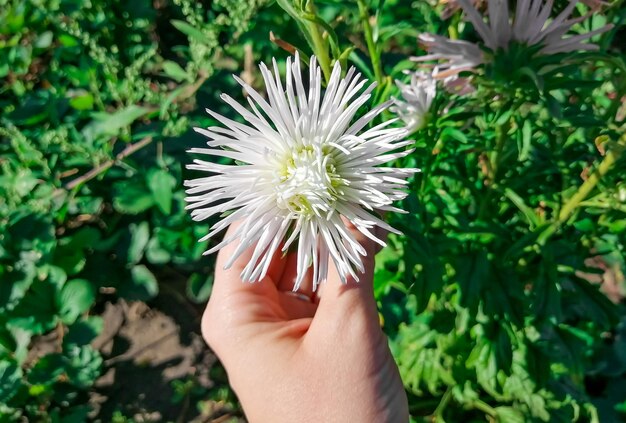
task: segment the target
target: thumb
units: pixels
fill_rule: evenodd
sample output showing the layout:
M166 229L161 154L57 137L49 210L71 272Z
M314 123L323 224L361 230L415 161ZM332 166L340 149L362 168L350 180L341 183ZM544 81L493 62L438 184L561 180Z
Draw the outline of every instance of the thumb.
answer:
M375 263L374 256L379 249L379 245L359 231L352 223L344 219L347 228L364 249L366 254L361 257L363 265L363 271L357 273L358 281L353 277L349 275L343 284L334 261L330 260L327 280L318 287L319 304L315 320L324 320L343 321L350 320L355 314L360 318L370 319L378 325L379 319L373 289L373 282ZM384 234L374 233L377 238L384 238Z

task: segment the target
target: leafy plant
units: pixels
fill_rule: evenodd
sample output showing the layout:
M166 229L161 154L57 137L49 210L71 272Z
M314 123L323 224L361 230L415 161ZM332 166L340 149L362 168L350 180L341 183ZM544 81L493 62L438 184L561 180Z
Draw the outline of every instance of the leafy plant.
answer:
M212 287L212 258L201 258L207 244L196 242L210 226L192 223L184 209L185 149L199 142L189 128L215 124L202 107L220 111L218 92L244 97L229 74L236 73L255 87L259 79L255 61L299 52L303 58L316 54L327 78L333 62L355 67L378 85L371 101L378 104L400 95L394 80L408 81L404 72L418 67L408 57L423 53L415 38L424 31L469 40L476 36L457 10L432 0L291 1L134 1L0 0L0 421L82 421L94 417L87 398L104 367L102 355L91 344L104 327L96 305L113 296L147 302L169 288L168 276L173 272L188 282L185 293L193 302L206 302ZM492 62L472 77L472 93L449 92L440 85L423 127L412 134L415 151L393 165L422 168L409 187L410 194L403 205L409 214L387 216L405 235L392 237L377 259L375 289L383 323L405 382L414 421L623 421L626 365L624 319L626 219L624 170L626 145L626 66L624 1L615 1L573 29L581 33L612 23L612 30L594 39L600 51L538 58L521 45L495 55ZM173 402L183 405L205 394L236 409L234 396L218 373L219 385L204 393L192 380L175 381ZM53 338L53 352L34 354L42 336ZM610 287L595 282L610 273L615 277L611 303L606 294ZM580 3L575 13L583 17L589 9ZM119 412L112 421L133 421Z
M102 331L103 321L91 311L103 292L132 300L149 300L159 293L158 275L168 269L189 280L189 291L194 302L207 300L211 262L199 259L205 246L195 242L203 228L192 226L184 210L181 172L191 119L205 125L207 120L202 114L193 118L197 95L210 98L212 92L206 78L221 80L225 54L233 61L242 60L244 52L233 36L227 44L218 40L226 34L241 32L260 3L252 1L233 11L218 2L209 7L183 0L156 4L149 2L112 2L26 1L0 1L0 281L0 421L84 421L89 413L88 394L102 371L103 359L90 343ZM56 336L54 352L32 356L40 336Z

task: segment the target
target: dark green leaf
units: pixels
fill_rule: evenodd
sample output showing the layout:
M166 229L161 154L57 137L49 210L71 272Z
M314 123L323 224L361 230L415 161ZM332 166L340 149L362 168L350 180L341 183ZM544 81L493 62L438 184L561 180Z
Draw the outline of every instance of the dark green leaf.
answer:
M61 291L56 297L56 301L59 312L59 316L65 324L71 324L75 322L79 315L87 311L91 307L95 300L95 290L93 286L89 281L82 279L75 279L66 283Z
M147 174L147 184L153 194L155 203L164 214L169 215L171 211L173 190L176 185L176 178L164 169L151 169Z
M115 184L114 189L115 195L113 200L113 204L116 210L122 213L129 214L137 214L146 210L154 205L154 197L148 188L142 183L135 180L131 180L129 181L122 181Z
M17 392L21 384L22 371L16 362L6 359L0 359L0 404L8 402Z
M131 224L129 228L131 236L130 242L127 254L127 264L136 264L142 259L146 246L150 237L150 230L148 222L145 221L138 224Z
M56 315L57 307L56 309L55 299L58 294L55 286L47 280L41 281L36 280L33 284L24 297L13 311L11 317L8 322L10 326L22 329L33 334L41 334L53 328L57 322Z
M64 351L74 346L79 346L87 345L91 342L101 333L104 326L104 321L102 317L96 316L92 316L78 321L68 327L68 331L63 339Z
M159 290L157 281L155 277L145 265L136 265L131 270L131 280L123 282L120 286L118 290L119 295L130 300L137 300L146 301L156 296Z
M206 301L210 296L213 284L213 274L206 275L202 275L198 273L194 273L189 279L187 283L187 294L194 302L198 303L202 303Z
M162 66L165 74L178 82L180 82L189 78L189 76L185 70L177 63L172 61L165 61Z
M511 407L502 406L495 408L496 414L496 422L501 423L525 423L526 421L524 415L521 411Z
M67 375L70 383L80 389L85 389L91 387L99 376L101 366L103 361L100 353L88 345L79 347L77 346L72 348L67 352L68 358L66 366Z
M211 45L213 41L206 35L201 31L184 21L178 20L172 20L171 22L173 26L186 35L191 38L203 44L207 45Z
M135 105L131 105L123 109L121 109L111 114L103 114L105 113L94 114L94 120L85 127L82 132L85 137L89 140L94 140L100 137L109 137L118 135L120 130L128 126L141 117L148 113L149 109Z

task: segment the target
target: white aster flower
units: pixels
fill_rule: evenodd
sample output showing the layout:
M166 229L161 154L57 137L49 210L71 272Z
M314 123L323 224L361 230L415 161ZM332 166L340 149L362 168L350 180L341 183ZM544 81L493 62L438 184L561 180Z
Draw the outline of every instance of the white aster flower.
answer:
M494 52L499 49L508 50L512 41L529 46L537 46L541 47L538 53L544 55L585 50L597 50L598 46L587 41L593 36L607 31L614 26L610 24L584 34L565 36L574 25L587 19L591 14L575 18L569 18L579 0L570 0L568 6L554 19L550 20L554 0L517 0L514 17L510 17L508 0L487 0L488 19L486 23L484 18L469 0L455 0L463 9L484 43L485 47ZM419 58L420 61L437 59L444 60L445 68L455 73L470 69L484 62L484 56L477 45L465 41L451 40L429 34L423 34L419 37L430 54Z
M437 82L432 76L432 74L422 71L412 72L410 84L405 84L400 81L396 81L396 84L400 90L403 100L394 99L394 105L389 109L394 113L400 117L404 122L409 133L411 133L423 128L432 103L436 95L437 86Z
M367 125L390 104L384 104L370 111L351 124L357 112L370 98L374 83L363 90L367 82L352 67L342 79L340 65L335 63L326 92L322 92L321 72L315 58L311 58L308 81L303 81L298 55L287 60L285 86L281 80L276 61L271 72L263 63L260 67L267 92L267 101L248 84L235 76L248 95L249 110L224 93L221 98L242 117L245 123L240 123L208 110L223 126L195 130L209 138L208 148L193 148L191 152L237 160L241 164L225 165L196 159L188 168L208 172L214 175L185 182L192 217L197 221L228 212L201 241L209 239L235 221L243 221L234 233L205 253L210 254L239 238L240 244L226 264L227 269L249 247L253 248L252 257L240 275L243 281L253 282L263 279L276 251L286 252L297 239L297 275L294 291L300 286L311 264L314 287L327 277L329 258L333 260L343 282L351 275L357 281L357 271L363 271L362 257L367 253L346 227L341 216L352 222L361 233L380 244L385 244L372 233L375 226L398 232L375 215L376 210L401 211L391 204L406 197L403 187L407 179L415 170L381 167L377 166L410 154L408 150L397 151L412 143L401 139L406 133L403 128L391 128L391 120L364 130Z

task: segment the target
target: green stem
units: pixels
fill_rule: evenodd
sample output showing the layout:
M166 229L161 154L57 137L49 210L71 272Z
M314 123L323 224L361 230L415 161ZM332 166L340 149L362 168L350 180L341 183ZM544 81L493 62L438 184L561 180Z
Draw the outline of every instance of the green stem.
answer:
M622 75L624 79L618 88L615 93L616 97L612 101L610 105L607 109L603 120L607 122L612 121L616 121L618 111L622 105L622 99L626 94L626 76Z
M364 0L358 0L358 4L360 13L360 18L362 22L364 30L366 43L367 45L369 54L371 59L375 77L380 88L384 81L384 77L381 64L380 55L373 38L373 31L370 22L370 18L367 7Z
M589 200L586 200L579 203L579 207L585 207L605 209L615 210L620 211L626 213L626 205L610 204L612 203Z
M583 204L583 203L602 178L612 169L614 165L622 156L626 150L626 133L620 137L620 138L608 151L596 169L578 189L576 193L568 199L559 212L557 220L550 225L540 236L537 242L542 245L554 234L561 225L565 223L576 209Z
M494 182L497 178L500 165L500 161L505 142L509 127L508 122L507 123L497 127L496 132L497 137L496 140L495 153L492 158L491 162L492 174L492 178Z
M308 24L314 45L315 51L315 55L319 63L327 83L330 81L331 71L330 59L327 52L326 46L325 46L319 30L316 24L310 23Z
M328 53L328 47L323 38L318 24L307 20L306 25L310 34L315 55L319 63L327 84L330 80L331 72L331 60ZM308 2L307 7L307 12L315 15L315 10L312 2Z
M460 21L460 15L459 13L455 13L452 18L451 22L448 28L448 32L450 40L457 40L459 37L458 29L458 25Z
M425 138L427 145L429 140L436 140L433 144L428 146L429 154L423 167L422 165L421 178L422 178L419 190L420 199L423 196L426 190L426 185L431 176L431 171L433 167L434 155L435 147L439 142L441 134L437 133L433 133L430 126L426 126L427 133Z
M598 167L579 188L577 192L567 201L560 211L558 219L555 223L556 226L559 226L565 222L579 205L583 201L585 200L601 179L608 171L612 169L613 165L619 160L626 149L626 133L618 141L616 146L608 150L604 158L600 163Z
M495 149L489 160L489 175L486 176L490 179L489 189L485 196L484 196L479 208L478 217L480 219L484 218L496 188L498 178L498 174L501 162L501 158L505 143L509 127L509 123L507 121L505 124L499 125L496 129L496 142Z
M484 401L478 399L474 401L473 400L472 406L477 409L483 412L491 417L495 418L497 414L496 410Z
M448 404L452 398L452 388L448 387L436 409L433 414L433 421L436 422L445 423L444 419L443 414Z

